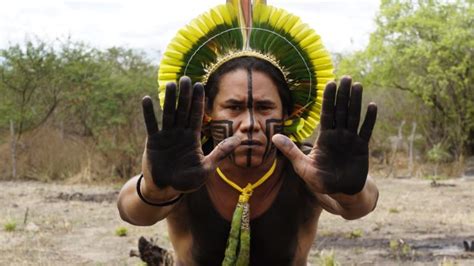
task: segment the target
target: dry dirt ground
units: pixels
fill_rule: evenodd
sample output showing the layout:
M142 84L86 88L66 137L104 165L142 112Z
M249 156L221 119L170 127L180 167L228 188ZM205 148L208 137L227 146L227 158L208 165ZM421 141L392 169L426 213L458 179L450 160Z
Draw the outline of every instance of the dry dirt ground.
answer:
M318 236L311 253L310 264L315 265L334 259L341 265L474 265L474 252L464 252L463 240L474 241L474 182L463 179L453 179L441 182L436 186L430 185L430 181L417 179L376 179L380 192L379 204L375 211L362 219L354 221L347 221L325 212L320 219ZM115 206L115 201L120 185L75 185L48 183L2 181L0 188L0 265L141 265L140 258L128 256L131 249L136 249L139 236L154 237L162 247L170 248L165 221L151 227L136 227L121 221ZM120 227L127 227L127 235L122 237L117 236L115 230ZM16 229L10 232L5 230L5 223L16 223Z

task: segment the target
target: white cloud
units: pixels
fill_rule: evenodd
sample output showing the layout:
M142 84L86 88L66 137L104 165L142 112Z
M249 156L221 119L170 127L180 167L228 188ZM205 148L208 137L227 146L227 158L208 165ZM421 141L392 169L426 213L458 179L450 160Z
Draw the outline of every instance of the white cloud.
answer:
M70 0L66 1L52 0L35 1L31 0L19 0L15 1L4 1L0 10L0 48L4 48L10 43L20 43L28 36L36 36L49 41L70 36L75 40L80 40L102 48L113 46L123 46L144 49L151 53L156 55L158 51L164 49L177 30L199 14L218 4L224 3L226 0L183 0L161 1L129 0ZM328 1L322 0L267 0L269 4L286 9L290 12L298 15L321 35L326 46L332 52L349 51L362 48L367 44L370 31L374 29L373 20L378 7L378 0L365 0L361 1L339 0Z

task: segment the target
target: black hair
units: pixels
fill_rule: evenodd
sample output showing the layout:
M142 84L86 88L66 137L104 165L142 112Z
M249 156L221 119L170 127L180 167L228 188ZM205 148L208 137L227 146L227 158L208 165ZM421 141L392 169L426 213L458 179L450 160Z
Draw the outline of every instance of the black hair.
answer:
M244 57L239 57L228 61L218 68L215 72L211 74L205 87L206 96L208 100L207 105L208 110L212 109L213 103L218 91L219 84L221 77L225 74L239 69L259 71L267 74L277 87L283 108L283 114L291 114L293 107L293 102L288 85L281 71L269 62L255 57L246 56Z

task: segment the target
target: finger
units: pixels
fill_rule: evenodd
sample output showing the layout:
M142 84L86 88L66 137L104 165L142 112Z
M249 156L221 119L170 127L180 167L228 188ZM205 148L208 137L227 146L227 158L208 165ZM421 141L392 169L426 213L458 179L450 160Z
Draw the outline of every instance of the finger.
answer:
M173 128L175 121L176 98L176 84L173 82L167 83L166 90L164 105L163 108L163 115L162 128L163 130L167 130Z
M305 155L299 148L298 148L294 142L290 140L287 136L280 134L276 134L272 137L272 141L278 149L282 152L284 156L288 158L293 165L295 169L298 168L298 164L303 163L304 163L303 157L304 159Z
M334 105L337 86L335 82L331 82L326 85L326 87L324 91L320 121L322 130L328 129L332 129L334 126Z
M353 80L349 77L346 76L341 79L337 93L336 104L336 128L342 129L347 127L347 119L348 107L350 91L352 81Z
M215 165L219 163L220 161L224 159L234 150L239 146L241 142L240 138L236 136L232 136L232 137L227 138L220 142L213 150L210 154L205 157L205 162L211 165Z
M192 97L192 86L190 78L184 76L180 78L179 83L179 97L177 111L176 123L177 127L185 128L188 124L188 115L190 110Z
M377 113L377 105L374 103L370 103L367 109L367 112L359 134L359 136L368 142L369 142L374 126L376 121Z
M150 96L145 96L142 100L142 106L145 124L148 136L154 134L158 132L158 126L154 111L152 99L151 100Z
M359 83L355 83L351 91L349 106L349 110L347 122L347 127L349 131L356 133L360 122L361 105L362 97L362 92L363 88L361 84Z
M192 104L189 124L191 129L200 132L201 130L202 123L204 110L204 88L202 84L200 83L196 83L193 88Z

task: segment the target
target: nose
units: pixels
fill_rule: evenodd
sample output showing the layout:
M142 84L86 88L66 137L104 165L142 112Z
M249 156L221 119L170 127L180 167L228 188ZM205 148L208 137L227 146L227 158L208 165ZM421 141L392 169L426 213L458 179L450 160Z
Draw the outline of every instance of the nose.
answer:
M259 132L262 129L260 124L252 109L248 108L246 112L243 113L242 121L240 126L240 130L245 133L250 134L255 132Z

